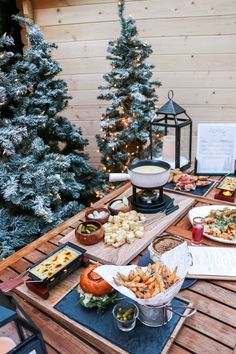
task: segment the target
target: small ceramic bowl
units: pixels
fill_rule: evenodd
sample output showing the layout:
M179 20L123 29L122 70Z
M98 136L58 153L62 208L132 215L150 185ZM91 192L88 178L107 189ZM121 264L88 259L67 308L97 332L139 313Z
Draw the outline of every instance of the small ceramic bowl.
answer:
M101 223L97 221L86 221L79 224L75 231L75 235L77 239L81 244L88 245L92 245L97 243L104 238L104 231L103 227ZM92 225L97 228L97 229L93 231L93 227L88 226ZM85 233L87 232L82 229L86 229L91 232L89 233Z
M132 210L132 205L131 207L130 201L127 206L123 206L125 207L119 209L115 208L112 208L111 206L114 202L119 201L123 202L122 201L122 199L119 199L111 201L108 205L108 209L112 215L118 215L119 212L123 212L124 213L128 212Z
M110 211L106 208L102 207L100 208L92 208L88 210L85 214L85 216L86 220L95 221L97 221L101 223L102 224L106 223L107 222L110 215ZM104 211L107 215L101 218L97 217L91 218L93 217L89 217L90 214L94 212L95 211L100 212Z

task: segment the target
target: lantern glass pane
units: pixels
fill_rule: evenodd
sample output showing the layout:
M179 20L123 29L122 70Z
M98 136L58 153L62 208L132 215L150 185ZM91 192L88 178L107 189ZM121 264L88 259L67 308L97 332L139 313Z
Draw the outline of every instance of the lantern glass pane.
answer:
M180 167L184 166L185 165L189 162L190 138L190 125L188 125L181 128L180 148Z
M164 135L163 137L162 152L162 160L168 162L171 166L171 168L175 168L175 160L176 142L176 129L171 127L168 127L167 135Z
M166 129L160 126L159 131L155 132L154 130L152 138L153 140L153 152L153 159L159 159L167 162L170 163L171 167L174 168L175 162L175 128L171 127L169 127ZM153 130L156 128L154 125ZM167 132L166 136L165 132Z
M164 132L163 128L155 125L153 125L152 129L152 153L153 159L159 159L162 155L163 137ZM151 146L147 148L151 149Z

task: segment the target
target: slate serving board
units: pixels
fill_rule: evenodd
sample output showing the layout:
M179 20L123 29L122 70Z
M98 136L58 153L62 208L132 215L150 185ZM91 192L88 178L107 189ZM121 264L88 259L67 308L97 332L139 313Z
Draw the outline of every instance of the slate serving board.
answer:
M207 186L203 187L196 187L196 189L194 190L189 191L179 190L175 190L175 184L173 183L167 183L164 187L165 190L175 191L176 193L181 192L181 194L192 195L200 196L204 196L212 189L216 182L215 180L210 180L211 183Z
M78 323L91 330L131 354L159 354L163 353L163 351L171 337L173 342L173 333L180 320L179 316L173 314L172 318L165 326L159 327L149 327L144 325L138 320L134 329L129 332L123 332L118 329L112 314L112 305L106 309L106 311L101 314L97 313L96 310L90 310L85 308L79 304L79 293L74 289L63 298L55 307L56 310L62 313ZM178 298L174 298L172 302L172 306L183 306L183 308L178 309L179 312L184 313L185 309L189 304L188 302Z

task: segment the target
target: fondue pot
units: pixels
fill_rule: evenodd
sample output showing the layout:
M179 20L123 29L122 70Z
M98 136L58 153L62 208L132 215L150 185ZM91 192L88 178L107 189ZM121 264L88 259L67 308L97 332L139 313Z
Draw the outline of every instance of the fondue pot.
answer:
M169 178L171 165L168 163L163 161L155 160L142 160L128 165L128 173L109 173L109 182L125 181L130 180L133 185L140 188L157 188L166 184ZM151 173L135 171L134 169L138 167L142 167L143 166L156 166L160 167L165 170L159 172L155 172Z

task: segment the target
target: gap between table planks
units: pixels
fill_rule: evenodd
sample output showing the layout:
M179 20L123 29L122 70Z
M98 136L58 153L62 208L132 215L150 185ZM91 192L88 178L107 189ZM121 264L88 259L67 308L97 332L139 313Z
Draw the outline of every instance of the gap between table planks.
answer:
M64 243L69 241L75 244L79 245L87 250L86 254L90 258L94 260L98 261L102 263L111 264L123 265L127 264L141 252L145 248L149 245L151 241L159 235L169 226L174 222L190 208L194 203L194 199L185 196L179 195L175 195L168 193L171 198L175 197L174 204L179 205L179 209L169 215L165 215L164 213L156 214L144 214L146 218L144 225L144 236L140 239L136 238L132 244L125 244L118 248L110 247L105 247L103 240L94 245L88 246L83 245L78 242L75 236L75 230L73 230L60 241L58 242ZM130 188L121 195L129 196L131 193L131 188Z

